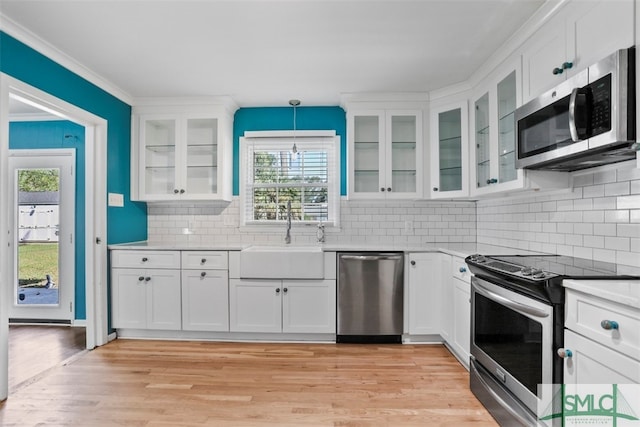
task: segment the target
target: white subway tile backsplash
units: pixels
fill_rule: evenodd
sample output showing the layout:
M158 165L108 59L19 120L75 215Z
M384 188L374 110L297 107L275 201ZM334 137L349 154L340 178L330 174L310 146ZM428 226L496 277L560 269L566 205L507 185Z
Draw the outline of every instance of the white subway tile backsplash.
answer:
M629 181L625 182L619 182L615 183L605 184L605 196L621 196L630 194L630 182Z
M617 232L618 236L624 237L635 238L640 238L640 224L617 224Z
M640 195L631 195L629 196L625 196L617 197L617 209L640 209Z
M593 185L591 186L587 186L583 188L583 197L588 198L594 198L603 197L604 195L604 185Z
M624 251L630 251L630 239L626 237L616 237L607 236L605 239L605 249Z
M610 223L629 223L629 210L612 210L605 212L605 222Z

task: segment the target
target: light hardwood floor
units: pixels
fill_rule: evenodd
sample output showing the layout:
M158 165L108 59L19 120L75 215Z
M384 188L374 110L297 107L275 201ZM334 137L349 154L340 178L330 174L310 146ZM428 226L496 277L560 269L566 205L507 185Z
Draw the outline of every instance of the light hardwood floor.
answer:
M70 363L52 370L38 381L18 389L0 407L0 426L64 425L85 426L228 426L467 426L497 426L495 422L469 390L468 373L442 345L271 344L117 340L81 356Z

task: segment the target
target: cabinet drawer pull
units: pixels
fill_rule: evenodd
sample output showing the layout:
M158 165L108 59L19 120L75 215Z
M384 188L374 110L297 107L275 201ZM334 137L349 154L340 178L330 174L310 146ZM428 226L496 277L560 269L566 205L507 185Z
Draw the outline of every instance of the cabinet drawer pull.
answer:
M201 264L205 264L207 260L205 259L207 258L202 258L201 260Z
M608 330L617 330L619 329L619 325L618 322L610 320L602 320L600 324L603 329Z
M558 356L564 359L571 358L573 354L571 350L569 349L563 348L559 348L557 351Z
M200 276L203 278L206 276L206 272L201 272Z
M142 262L147 262L148 260L148 258L147 257L143 257L142 260Z

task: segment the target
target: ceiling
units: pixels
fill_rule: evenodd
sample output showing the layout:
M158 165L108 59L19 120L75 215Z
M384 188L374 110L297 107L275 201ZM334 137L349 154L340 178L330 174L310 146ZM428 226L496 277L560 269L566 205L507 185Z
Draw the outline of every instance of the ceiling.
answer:
M0 0L0 14L52 46L131 98L146 97L231 96L239 106L285 106L291 98L301 99L303 105L338 105L342 93L426 92L465 81L541 6L544 0L175 0L91 0Z

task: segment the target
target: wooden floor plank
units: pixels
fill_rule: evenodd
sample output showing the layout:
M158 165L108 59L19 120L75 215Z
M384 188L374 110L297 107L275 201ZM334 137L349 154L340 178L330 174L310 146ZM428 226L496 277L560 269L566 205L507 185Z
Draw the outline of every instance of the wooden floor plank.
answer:
M468 373L442 345L275 344L117 340L83 355L69 364L51 370L38 381L16 391L0 407L0 424L4 426L56 425L141 426L313 426L496 426L495 421L469 391Z

